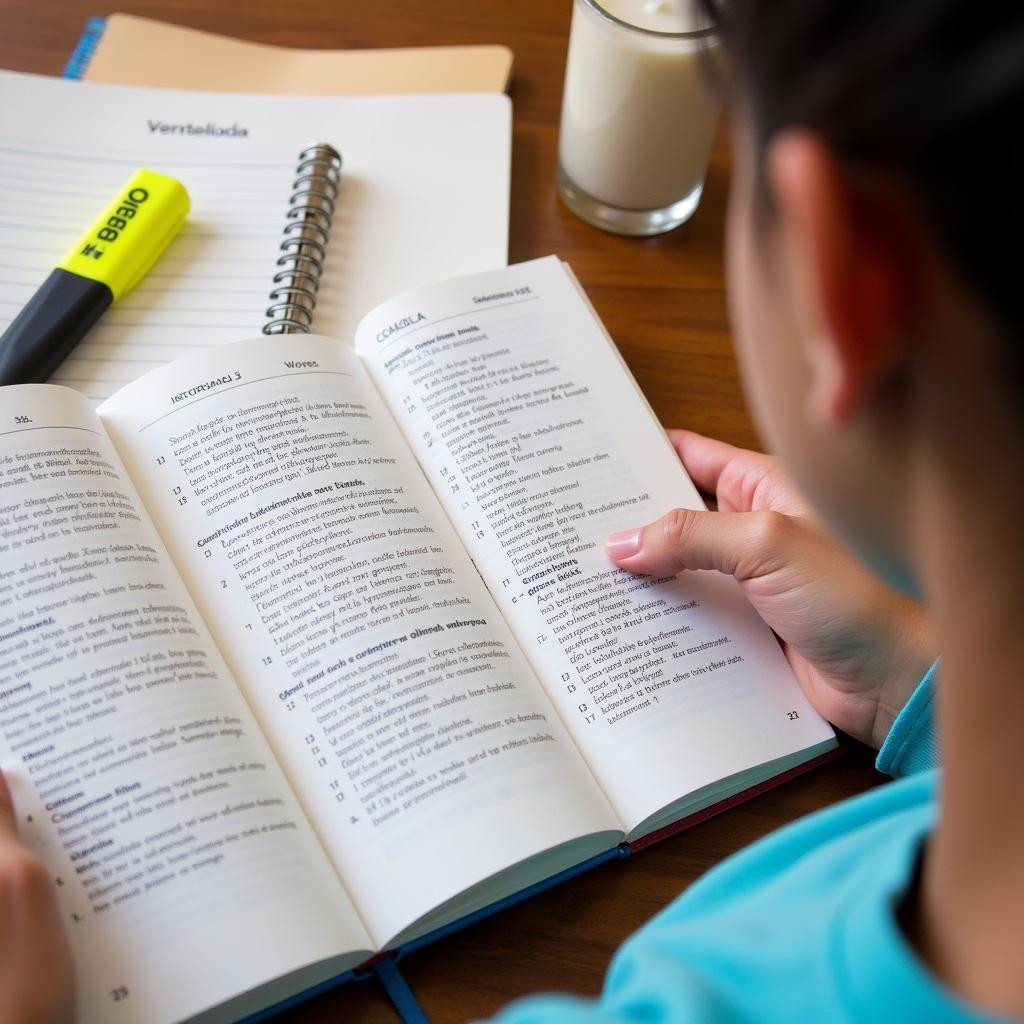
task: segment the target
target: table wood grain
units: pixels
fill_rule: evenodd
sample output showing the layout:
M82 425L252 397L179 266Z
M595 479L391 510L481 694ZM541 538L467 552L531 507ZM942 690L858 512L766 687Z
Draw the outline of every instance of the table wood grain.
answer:
M289 5L276 0L125 0L118 10L273 44L329 48L504 43L514 50L514 129L510 256L513 262L555 253L571 263L659 417L667 425L685 426L749 447L758 443L742 399L731 353L722 272L722 239L730 157L726 132L716 142L702 205L687 226L665 236L640 241L607 235L580 222L559 202L555 186L557 129L571 5L570 0L374 0L373 4L315 0ZM853 744L842 758L626 860L604 866L416 952L402 961L402 970L432 1022L466 1021L488 1016L513 998L544 989L596 995L608 960L621 941L708 868L755 839L797 817L877 784L870 752ZM59 75L88 16L107 13L95 0L1 0L0 67ZM278 1017L282 1024L324 1024L342 1021L393 1024L398 1018L376 980L340 987Z

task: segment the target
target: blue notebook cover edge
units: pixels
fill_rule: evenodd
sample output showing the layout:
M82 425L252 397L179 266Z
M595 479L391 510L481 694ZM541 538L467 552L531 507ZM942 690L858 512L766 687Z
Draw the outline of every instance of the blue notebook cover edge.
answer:
M352 969L341 974L326 980L242 1019L238 1024L256 1024L279 1014L292 1007L305 1002L333 988L338 987L350 981L372 976L368 971L365 975L355 969Z
M106 27L106 19L101 17L90 17L87 21L80 37L62 73L62 78L73 80L81 80Z
M409 942L384 955L394 964L410 953L558 885L605 863L629 856L632 851L623 843L566 869ZM415 1002L403 1007L400 1000L395 1000L394 982L379 971L375 965L364 968L356 968L312 987L245 1018L241 1024L255 1024L270 1019L283 1011L348 982L378 977L393 1000L403 1020L411 1023L427 1019L422 1016L416 1016L416 1012L422 1013ZM394 973L399 974L395 966Z
M419 948L443 938L531 897L607 862L629 856L631 852L626 844L622 843L512 894L409 942L392 951L397 960Z

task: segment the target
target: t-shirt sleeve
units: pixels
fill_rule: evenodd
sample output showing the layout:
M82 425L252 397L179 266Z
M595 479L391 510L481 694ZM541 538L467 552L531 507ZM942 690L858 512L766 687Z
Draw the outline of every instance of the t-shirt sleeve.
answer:
M896 777L903 777L940 766L941 761L933 721L933 705L934 687L938 665L937 660L927 672L896 719L877 756L876 769Z

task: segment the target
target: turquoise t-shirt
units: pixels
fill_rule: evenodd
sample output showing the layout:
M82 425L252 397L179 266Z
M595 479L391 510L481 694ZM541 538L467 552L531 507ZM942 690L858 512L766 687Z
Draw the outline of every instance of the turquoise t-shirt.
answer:
M559 996L538 996L515 1003L499 1015L498 1024L719 1024L795 1022L801 1024L898 1021L902 1024L971 1024L994 1020L971 1009L935 980L907 943L897 923L898 906L913 879L921 845L936 820L939 774L931 711L933 666L895 723L878 757L878 768L904 778L802 819L757 843L713 869L624 943L612 962L601 997L595 1001Z

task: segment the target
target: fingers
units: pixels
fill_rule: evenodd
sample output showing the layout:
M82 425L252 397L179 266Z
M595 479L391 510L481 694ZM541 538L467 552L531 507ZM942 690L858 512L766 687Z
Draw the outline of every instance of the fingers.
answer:
M0 841L4 838L13 838L17 836L16 819L12 796L7 782L1 769L0 771Z
M676 509L647 526L611 534L606 541L606 551L610 559L621 567L632 572L651 575L674 575L683 570L714 570L743 579L751 579L772 572L783 563L791 524L787 516L773 512L731 513Z
M806 503L772 456L740 448L688 431L670 430L668 436L691 478L701 491L714 495L719 511L744 511L771 509L791 515L808 517L812 514Z
M722 442L688 430L670 429L665 432L694 483L700 490L708 494L716 494L720 479L725 468L736 459L751 460L758 464L774 464L771 457Z

